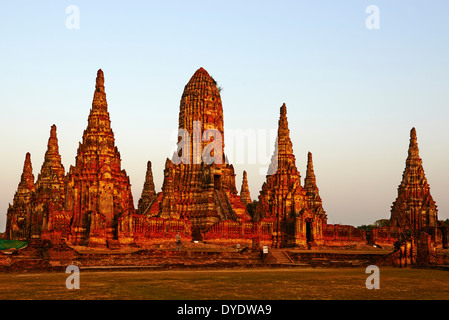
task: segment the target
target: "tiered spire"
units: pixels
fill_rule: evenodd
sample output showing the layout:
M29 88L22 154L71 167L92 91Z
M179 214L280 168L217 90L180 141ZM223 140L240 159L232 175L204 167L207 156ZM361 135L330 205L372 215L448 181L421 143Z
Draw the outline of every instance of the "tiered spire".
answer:
M247 172L245 171L243 171L243 178L242 182L240 195L241 199L241 202L245 205L250 204L251 202L250 192L249 189L247 177Z
M29 237L31 228L31 199L35 189L35 185L30 153L28 152L26 155L21 176L21 179L19 183L18 188L14 196L13 204L9 206L7 214L6 233L7 238L12 239L26 239Z
M21 176L21 179L19 183L18 188L15 194L13 202L13 207L17 210L21 211L23 204L28 204L32 194L35 190L35 185L32 165L31 160L31 156L29 152L27 152L26 155Z
M313 165L312 153L308 151L308 158L306 175L304 183L304 187L307 192L307 193L309 200L314 199L316 199L321 201L316 183L316 177L314 172Z
M289 195L290 196L294 193L301 195L301 207L306 206L305 197L305 191L300 184L300 174L297 168L288 126L286 106L284 102L280 109L280 117L278 123L278 132L276 140L275 149L268 171L266 181L263 186L259 198L260 205L258 209L258 214L262 217L278 217L282 220L286 215L292 216L292 210L286 210L283 199Z
M304 183L304 189L306 190L308 203L309 204L309 208L313 210L315 214L325 214L324 210L322 206L322 200L319 194L319 190L317 186L315 173L314 172L312 154L311 152L308 152L308 158L306 175Z
M406 165L403 175L402 181L398 188L398 196L392 206L390 223L391 225L414 230L420 230L427 227L432 227L436 226L438 222L437 211L437 206L430 193L430 187L426 178L422 164L422 160L419 155L416 131L413 127L410 132L410 140Z
M406 166L410 167L413 166L418 167L422 165L422 160L419 155L419 150L418 146L417 139L416 129L413 127L410 132L410 139L408 152L408 156L406 162Z
M27 151L24 163L23 170L18 188L18 192L19 194L23 192L34 191L35 187L34 178L31 160L31 154Z
M63 214L65 195L65 171L61 161L56 130L56 126L52 125L43 164L36 183L36 191L34 197L31 219L31 237L40 239L42 231L50 230L55 226L67 230L70 222L70 216Z
M64 167L61 162L61 157L59 153L58 139L56 129L57 131L56 125L52 125L50 132L50 136L48 142L43 164L37 180L36 185L38 189L43 188L49 188L53 183L63 184L65 173Z
M96 82L94 96L92 106L92 110L96 110L107 111L107 103L105 90L104 83L104 74L103 72L100 68L97 72Z
M161 199L153 203L150 211L159 206L159 216L165 218L179 218L192 220L192 233L195 234L194 238L201 239L200 234L206 232L214 224L226 219L236 220L245 216L245 207L241 202L235 184L234 168L225 161L224 146L223 111L220 91L215 80L203 68L199 68L190 79L186 85L180 101L179 120L179 133L181 138L178 144L178 149L173 156L172 160L166 163Z
M200 164L204 161L203 153L205 147L211 143L208 135L207 141L203 141L203 134L210 129L218 131L219 135L215 136L214 138L220 145L215 152L220 153L221 157L216 163L225 163L224 146L224 134L223 111L221 98L217 83L204 68L199 68L193 75L185 87L181 98L179 116L179 129L184 132L188 133L189 137L183 137L183 142L186 143L186 138L189 139L189 144L184 146L182 152L184 156L183 164ZM220 141L216 140L220 137Z
M145 213L145 212L148 208L148 207L156 196L154 181L153 182L152 166L151 161L147 161L147 167L145 180L142 192L141 197L138 204L138 213Z
M103 72L100 68L97 73L94 95L86 129L83 134L83 140L79 146L76 167L85 169L89 168L92 169L102 165L113 166L118 169L121 163L120 154L115 146L114 134L111 128L110 116L107 107L107 103L104 82L104 76Z
M82 142L79 146L76 158L76 165L70 168L67 178L67 210L73 215L72 234L74 243L93 242L104 245L106 240L119 234L122 228L130 232L131 214L135 211L132 198L129 178L125 170L121 170L121 158L115 143L114 134L111 128L104 84L104 74L100 68L97 73L94 94L87 127L84 131Z
M288 126L287 113L287 109L285 103L280 107L280 117L278 123L278 131L275 146L275 150L267 174L270 175L275 174L279 169L285 173L287 171L292 170L297 172L296 167L292 144L290 137L290 131Z
M287 118L287 110L285 102L280 109L280 114L278 132L275 149L265 182L262 187L259 197L259 202L256 209L256 216L260 217L265 220L269 220L273 222L275 227L274 234L273 246L277 247L290 246L305 246L321 239L322 235L322 231L321 227L325 221L325 216L316 214L315 211L310 208L306 190L300 184L300 174L296 166ZM312 182L312 175L310 175L308 181ZM308 168L312 169L312 162Z

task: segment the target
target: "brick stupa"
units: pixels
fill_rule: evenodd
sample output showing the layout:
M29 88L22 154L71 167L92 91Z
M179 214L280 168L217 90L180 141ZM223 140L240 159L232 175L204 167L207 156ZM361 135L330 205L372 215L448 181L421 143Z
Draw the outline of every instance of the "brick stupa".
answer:
M270 219L274 221L273 242L273 247L298 246L307 246L312 243L320 242L322 234L322 226L325 221L323 215L315 215L313 210L309 209L309 202L307 196L307 192L301 185L301 176L296 166L296 162L290 137L290 132L287 119L287 109L284 103L280 109L280 116L278 124L278 132L276 141L274 154L271 161L266 178L259 195L259 203L256 210L259 216L266 220Z
M246 171L243 171L243 176L240 194L241 200L241 202L245 205L247 205L251 203L251 200L249 188L248 184L247 173Z
M313 211L313 213L316 217L320 216L322 220L327 220L327 217L325 213L316 180L315 171L314 173L312 154L310 151L308 154L308 158L306 176L304 182L304 188L306 191L307 199L309 208Z
M70 222L70 216L64 211L65 197L65 171L61 161L59 150L56 125L52 125L46 151L41 169L36 182L36 189L33 198L32 226L31 233L31 238L40 238L42 233L53 230L60 230L62 235L67 236L69 232Z
M142 190L141 197L138 202L138 206L137 211L138 214L143 214L148 215L148 211L154 199L155 201L156 195L154 181L152 171L152 165L151 161L147 161L147 167L144 185Z
M75 166L71 166L67 176L67 192L66 207L73 220L71 227L71 242L75 244L87 244L93 246L114 246L119 237L124 241L132 236L132 216L134 208L130 182L125 170L121 170L121 161L120 154L116 146L110 120L104 84L104 76L101 68L97 74L96 83L92 106L88 120L88 125L84 132L82 141L79 145L77 153Z
M26 153L23 169L18 187L13 199L13 204L9 206L7 213L6 235L9 239L26 240L30 235L32 206L31 199L35 189L35 185L30 153Z
M419 153L416 130L412 128L410 134L410 140L406 164L401 183L398 188L398 195L392 206L391 211L390 225L396 227L417 231L424 230L438 226L437 206L432 197L429 184L425 176L423 165Z
M224 151L223 109L219 89L216 82L205 69L200 68L194 74L186 85L180 101L178 144L178 151L174 154L172 159L167 159L165 168L162 192L149 210L158 216L167 219L185 219L191 221L192 235L193 239L201 239L201 235L213 225L224 220L231 220L236 221L248 218L245 206L241 202L235 186L235 175L233 166L227 163Z
M114 249L131 246L146 249L174 245L173 241L179 233L184 241L197 240L223 245L251 244L253 249L267 245L277 248L292 247L306 248L319 247L353 247L373 243L393 248L408 229L422 241L421 246L430 252L429 240L442 248L447 248L448 230L438 221L436 204L432 197L419 154L415 128L411 130L409 150L402 181L398 189L398 196L391 209L390 226L372 229L369 233L353 226L341 225L328 225L318 187L311 153L308 154L307 169L303 187L293 151L285 103L280 109L277 137L273 156L257 202L251 202L246 171L244 172L240 194L236 191L234 167L227 161L224 151L223 107L217 82L201 67L195 73L185 87L180 103L179 118L178 148L171 159L166 159L162 191L156 194L151 164L148 160L144 183L137 209L134 208L129 177L121 167L121 160L111 127L102 71L98 70L92 105L85 130L77 151L75 164L65 175L60 155L55 124L51 128L43 164L35 183L30 153L26 154L20 181L12 203L8 209L5 239L24 240L41 247L35 253L42 256L48 245L99 246Z

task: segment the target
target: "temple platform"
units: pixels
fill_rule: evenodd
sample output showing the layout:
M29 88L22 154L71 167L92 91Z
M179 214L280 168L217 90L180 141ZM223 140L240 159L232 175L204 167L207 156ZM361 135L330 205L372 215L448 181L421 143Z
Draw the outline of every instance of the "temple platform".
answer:
M394 262L391 258L392 250L368 247L356 249L352 248L326 248L310 250L294 248L276 249L268 247L268 254L261 249L255 249L245 245L233 244L228 245L199 242L183 242L180 250L176 250L176 244L172 241L154 243L145 247L127 246L112 249L106 248L94 248L64 245L43 247L32 243L25 248L17 251L12 254L0 254L0 271L9 272L44 272L51 271L64 272L67 265L76 265L82 270L133 270L208 269L247 268L282 268L320 267L327 268L350 267L365 267L372 264L380 266L385 265L392 266Z

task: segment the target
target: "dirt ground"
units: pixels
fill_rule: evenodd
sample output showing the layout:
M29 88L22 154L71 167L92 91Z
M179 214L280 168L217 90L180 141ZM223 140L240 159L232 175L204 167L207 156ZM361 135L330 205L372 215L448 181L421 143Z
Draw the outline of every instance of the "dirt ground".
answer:
M449 271L422 269L406 269L387 267L380 267L379 272L380 289L367 289L366 281L370 274L363 268L320 269L316 268L286 269L246 269L216 270L118 271L94 271L80 270L79 289L66 289L66 279L71 275L63 272L41 273L8 273L0 274L0 300L77 300L81 299L106 300L273 300L437 300L449 300Z

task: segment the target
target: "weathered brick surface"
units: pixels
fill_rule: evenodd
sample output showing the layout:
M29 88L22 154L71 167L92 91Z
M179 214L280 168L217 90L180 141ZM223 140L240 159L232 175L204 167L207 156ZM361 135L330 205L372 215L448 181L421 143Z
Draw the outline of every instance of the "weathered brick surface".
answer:
M441 225L437 217L437 207L432 197L419 154L415 129L411 129L409 150L402 181L398 189L398 196L391 209L390 225L366 232L353 226L329 225L317 184L311 152L308 153L306 177L302 186L291 139L286 104L281 105L275 149L265 181L260 191L257 204L250 217L247 207L251 202L247 175L244 170L240 195L236 190L234 167L227 160L224 150L224 116L219 86L206 70L200 68L193 75L184 88L179 107L179 136L178 149L171 159L166 159L162 191L156 194L151 164L148 160L143 190L135 209L129 177L121 167L121 159L111 126L102 70L98 70L92 104L87 125L78 148L75 163L66 174L62 165L55 124L51 128L43 165L35 183L30 154L26 154L23 171L17 191L7 213L7 227L3 238L32 241L29 246L1 260L0 265L11 265L10 258L21 265L27 259L49 261L52 267L61 266L73 260L87 264L143 264L151 262L160 265L168 261L174 264L239 264L242 259L252 260L251 256L220 253L214 255L194 253L168 253L175 249L167 246L167 240L174 246L175 236L180 235L184 244L194 240L205 241L226 247L239 245L255 249L266 245L274 248L297 247L312 249L319 248L358 247L368 243L389 247L401 248L398 241L406 230L411 230L414 238L419 239L424 231L438 248L448 246L448 228ZM90 249L105 249L108 254L100 255L98 250L82 252L72 249L78 246ZM132 253L137 248L144 250L161 250L145 254ZM421 244L421 254L428 249Z

